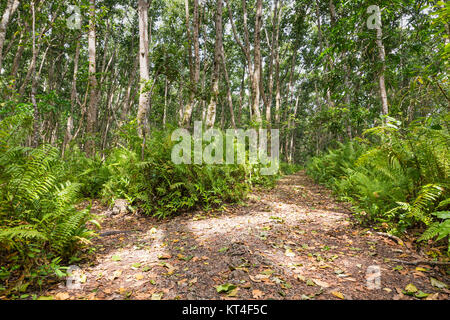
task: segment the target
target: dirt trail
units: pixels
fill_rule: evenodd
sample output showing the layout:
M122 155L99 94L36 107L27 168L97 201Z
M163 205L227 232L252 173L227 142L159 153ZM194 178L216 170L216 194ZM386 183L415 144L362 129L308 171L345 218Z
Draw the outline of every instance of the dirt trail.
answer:
M438 267L398 265L386 259L398 259L413 261L420 258L409 244L401 245L394 241L364 229L352 223L350 211L329 197L330 191L316 184L302 172L282 178L273 190L252 193L244 205L228 206L225 211L217 213L196 212L182 215L166 221L159 221L146 217L126 216L103 219L104 231L115 230L140 230L135 232L105 237L94 242L98 249L92 262L81 266L83 276L80 290L68 290L63 283L45 293L61 299L416 299L401 293L410 282L419 290L429 294L432 299L449 299L449 289L439 289L431 285L430 276L448 285L449 279ZM375 273L378 267L381 273L381 287L371 290L367 287L367 270L371 266ZM237 286L224 288L227 292L218 294L216 287L227 283ZM375 279L369 283L376 284Z

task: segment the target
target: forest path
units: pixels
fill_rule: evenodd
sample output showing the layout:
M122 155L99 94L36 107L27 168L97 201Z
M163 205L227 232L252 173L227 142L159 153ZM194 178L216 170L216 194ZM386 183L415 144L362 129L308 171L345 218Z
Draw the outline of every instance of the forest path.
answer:
M136 232L105 237L94 241L98 248L92 263L80 266L83 274L80 290L70 290L62 283L45 293L60 299L416 299L401 293L410 282L419 290L429 294L428 298L439 299L448 299L449 290L435 287L449 281L441 269L428 266L397 265L387 259L399 259L413 261L420 258L409 243L402 244L362 228L352 222L350 211L330 197L330 191L316 184L303 172L280 179L274 189L254 192L249 196L244 205L230 205L222 212L209 213L201 212L187 213L165 221L128 215L103 219L104 230L140 230ZM381 287L370 290L367 285L368 269L376 271L379 267L381 274ZM432 286L430 277L441 280ZM218 293L216 287L221 285L224 292Z

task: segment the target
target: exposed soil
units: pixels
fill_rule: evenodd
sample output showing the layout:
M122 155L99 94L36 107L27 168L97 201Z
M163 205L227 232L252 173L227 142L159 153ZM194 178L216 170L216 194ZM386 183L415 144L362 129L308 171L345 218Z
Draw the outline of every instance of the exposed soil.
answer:
M69 290L63 282L45 292L45 296L51 295L59 299L394 299L419 299L402 293L407 285L413 284L417 289L430 295L425 299L436 299L445 300L449 298L449 280L444 267L424 265L406 265L388 260L395 259L410 261L430 259L419 254L411 242L406 241L402 244L368 229L364 229L352 221L352 215L346 205L332 200L330 191L316 184L303 172L282 178L274 189L254 192L249 196L244 205L231 205L221 212L191 212L163 221L141 216L125 215L108 218L103 214L102 232L116 230L134 231L99 238L93 242L97 248L91 262L80 265L83 275L80 290ZM382 275L379 289L374 280L367 282L368 269L376 271L378 267ZM217 293L216 287L228 283L234 285L228 292ZM438 285L431 283L430 278L439 279ZM107 209L98 208L100 216ZM437 288L445 283L448 288ZM369 289L369 284L375 284L375 288Z

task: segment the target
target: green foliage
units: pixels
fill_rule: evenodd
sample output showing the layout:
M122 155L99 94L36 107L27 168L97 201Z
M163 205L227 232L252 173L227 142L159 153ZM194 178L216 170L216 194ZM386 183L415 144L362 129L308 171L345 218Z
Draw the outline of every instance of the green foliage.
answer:
M75 146L68 150L64 160L64 168L66 173L66 177L79 184L80 188L80 194L87 198L94 198L99 196L102 190L103 186L108 180L110 178L110 174L107 168L103 164L103 162L97 154L92 158L88 158L85 153Z
M200 207L206 210L224 203L238 201L243 198L253 185L262 185L268 187L273 185L277 176L263 176L259 174L260 166L246 164L238 165L200 165L174 164L171 159L172 146L176 143L171 141L170 131L164 132L154 131L147 140L143 161L140 160L141 149L134 151L123 147L114 149L107 158L104 165L109 174L109 179L103 186L102 195L106 200L124 198L136 205L145 213L161 218L193 208Z
M12 147L7 144L8 137L2 136L0 141L3 151L0 157L0 256L5 266L21 266L13 272L22 273L24 277L19 277L22 286L25 278L32 282L41 280L42 272L35 272L44 264L51 265L50 260L69 257L75 250L88 243L94 233L87 228L86 223L92 218L88 210L76 210L74 205L78 198L80 185L65 180L64 167L59 155L59 150L45 144L35 149L18 146ZM6 118L0 122L0 128L25 121L24 117L17 116L10 118ZM48 271L45 276L51 275Z
M320 157L315 157L310 160L307 166L308 172L314 177L316 181L323 183L333 184L336 178L338 179L346 175L347 171L352 169L353 165L362 154L364 150L364 147L356 142L350 142L346 144L339 144L339 148L332 150Z
M442 212L437 212L431 213L441 220L436 222L432 223L419 239L419 241L429 240L436 237L436 242L450 236L450 211L440 211ZM448 247L448 251L450 254L450 241Z
M295 173L301 170L303 167L297 164L291 164L283 162L281 163L280 164L280 173L283 175L290 175Z
M419 241L429 240L437 236L437 241L438 241L450 236L450 211L446 210L447 211L435 211L430 214L434 216L439 220L430 225L426 231L422 235L419 239ZM439 210L450 207L450 197L438 203L440 204L435 208ZM450 242L449 240L448 249L449 254L450 252Z
M406 228L419 224L430 227L421 239L430 239L438 235L439 240L446 237L448 229L448 222L435 222L437 217L443 217L442 212L437 216L435 211L438 207L442 210L448 209L450 201L446 200L439 202L449 196L449 184L450 164L448 156L450 152L450 137L445 124L448 119L448 115L438 119L424 119L414 122L408 128L401 128L399 123L392 118L388 118L385 125L372 128L366 131L367 140L355 140L325 154L310 160L306 170L319 182L327 184L341 199L351 201L360 214L360 218L370 221L391 223L392 232L403 232Z

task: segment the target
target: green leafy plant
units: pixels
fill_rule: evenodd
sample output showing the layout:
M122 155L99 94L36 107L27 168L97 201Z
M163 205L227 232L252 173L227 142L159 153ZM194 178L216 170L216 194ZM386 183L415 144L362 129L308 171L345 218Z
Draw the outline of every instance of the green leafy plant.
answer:
M448 158L450 149L448 132L445 126L430 122L428 118L414 122L404 129L394 118L387 118L384 125L365 131L366 139L359 139L340 146L336 149L318 157L311 159L307 165L307 172L318 181L327 185L343 200L350 201L357 211L362 222L380 222L387 223L392 233L400 233L415 225L421 225L429 228L426 234L429 239L439 234L439 239L445 238L447 222L435 222L437 204L449 194L449 184L450 164ZM448 202L441 202L442 209L448 209ZM442 116L441 122L445 123L446 116Z
M77 250L86 245L95 233L86 226L89 221L97 224L89 212L89 208L84 210L77 210L74 205L78 201L80 185L66 180L65 176L64 167L59 154L59 150L48 145L43 145L37 148L32 148L8 145L8 136L2 135L0 139L0 145L4 148L0 158L0 257L11 273L19 279L12 289L22 291L28 284L43 280L42 277L59 274L57 266L61 259L70 257ZM0 127L23 121L24 117L6 118L0 122ZM44 265L55 266L50 269L56 272L37 272Z

